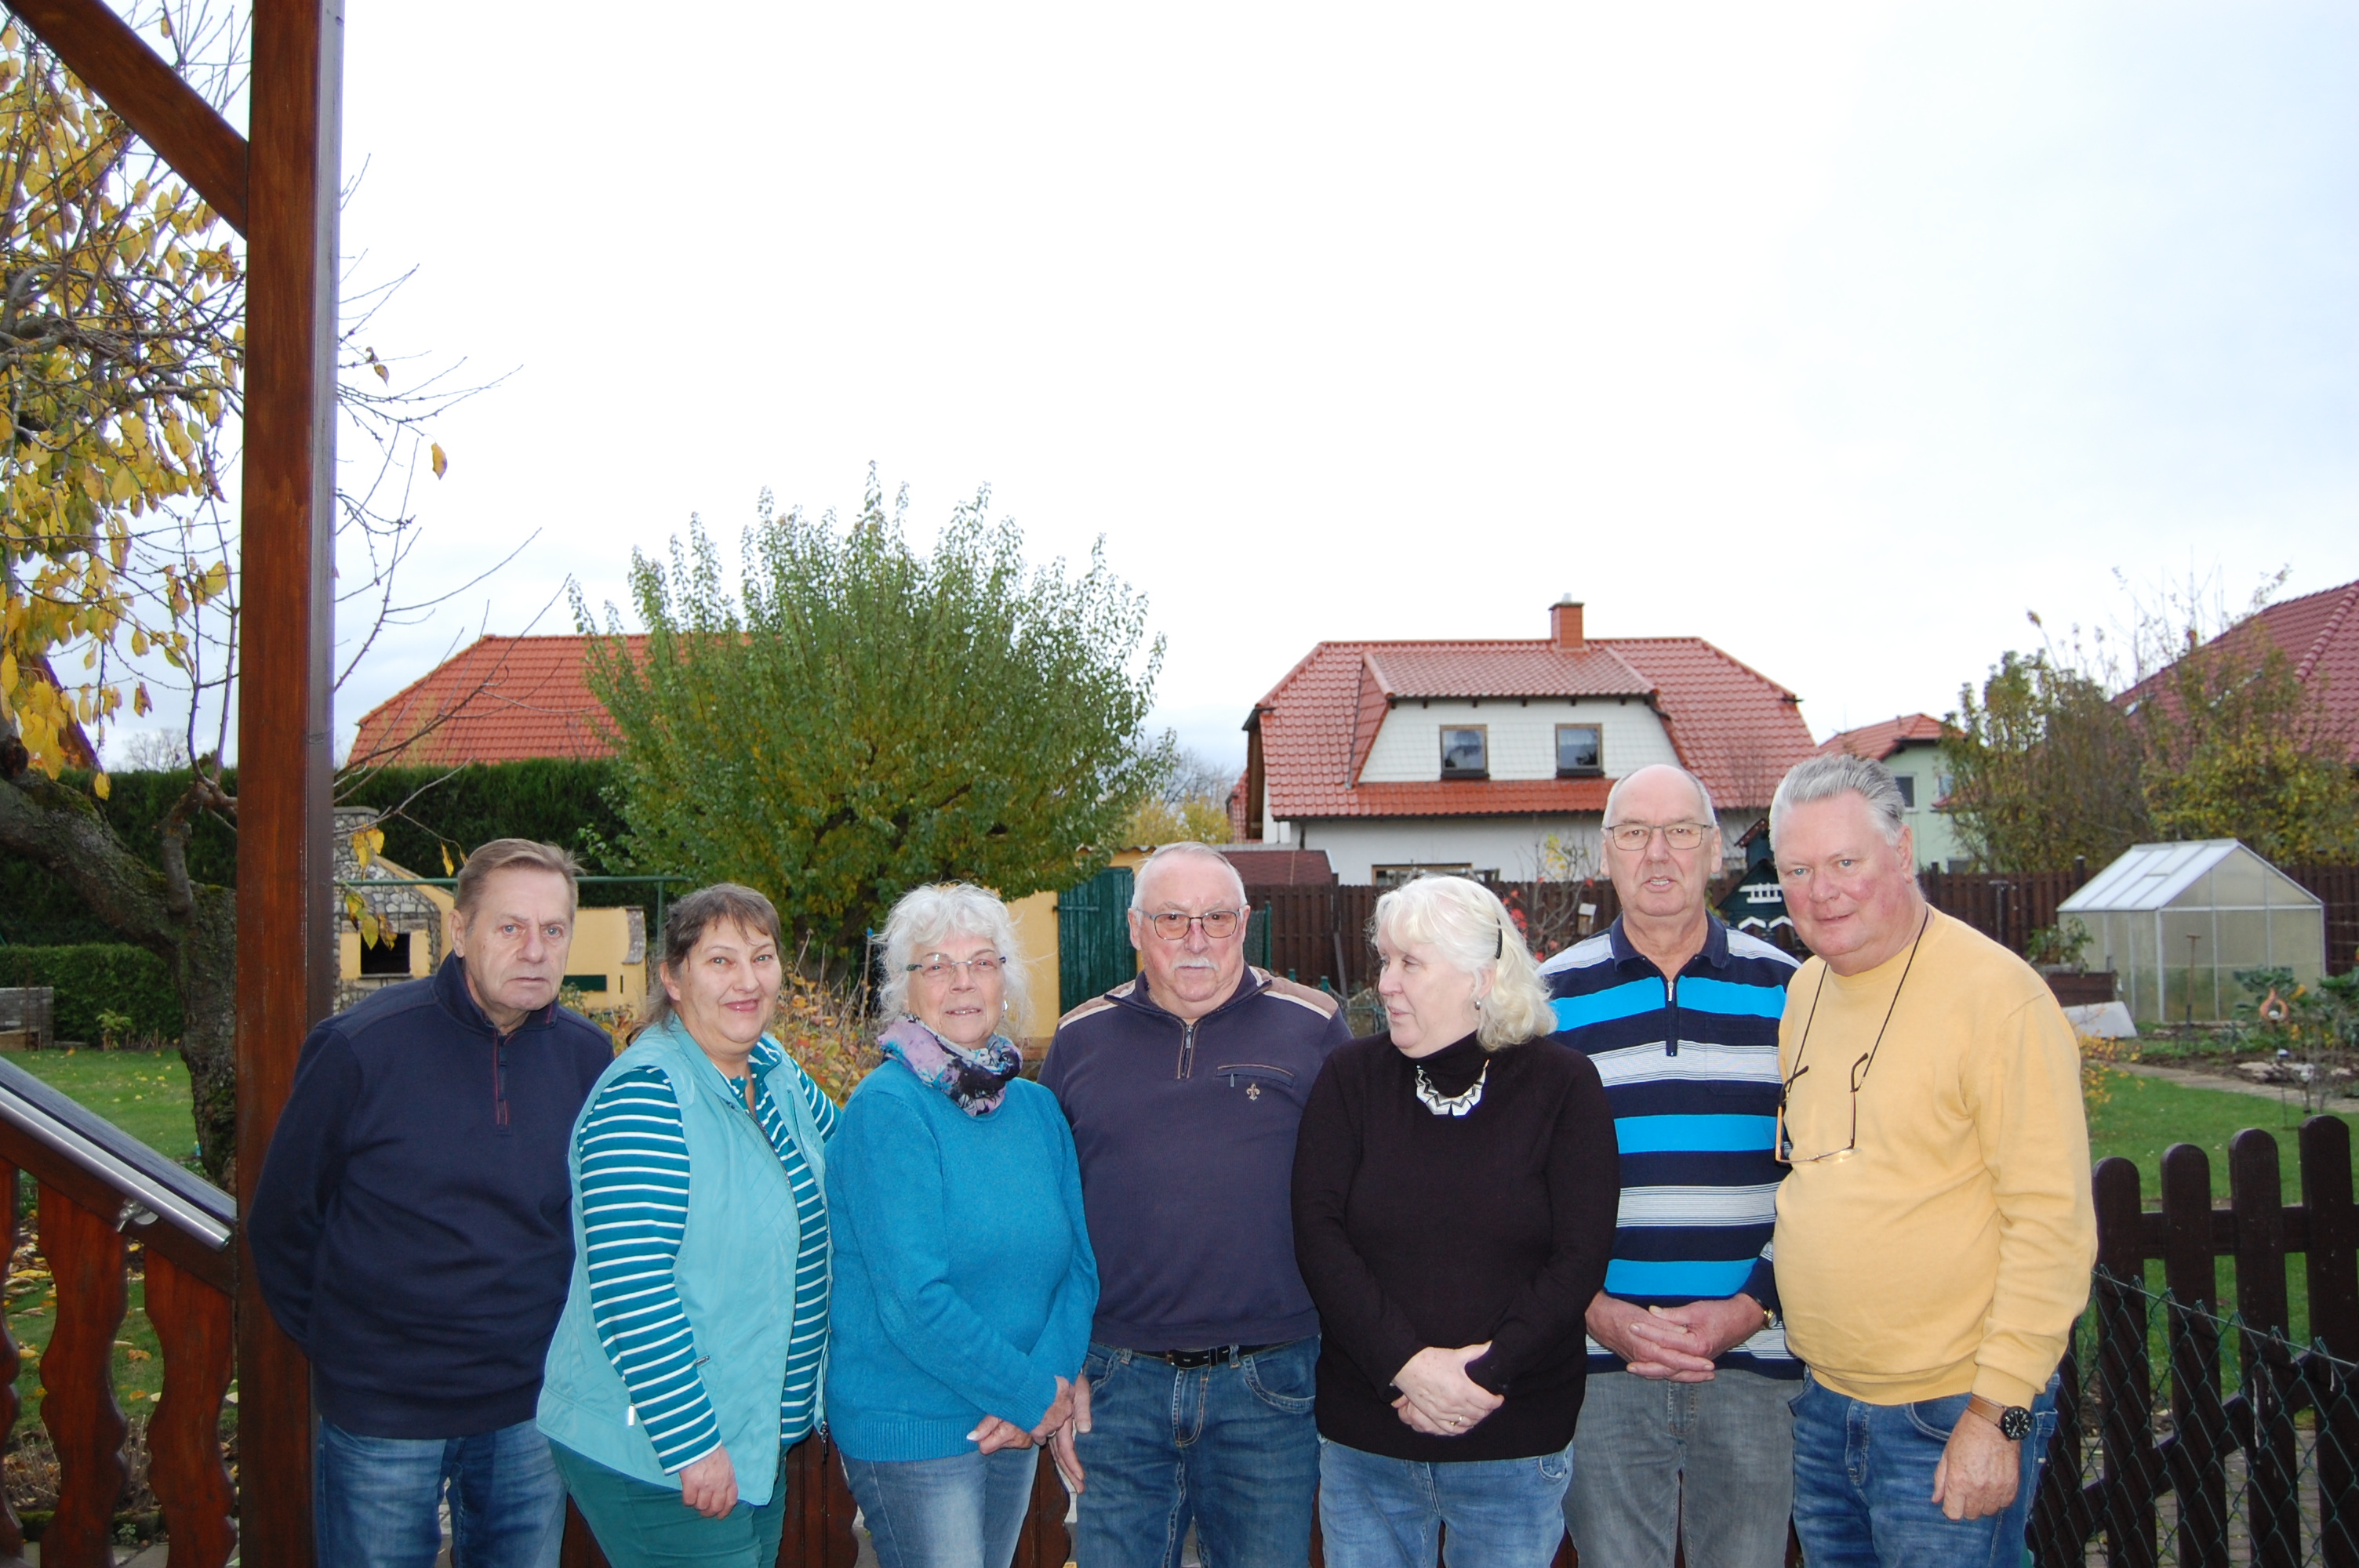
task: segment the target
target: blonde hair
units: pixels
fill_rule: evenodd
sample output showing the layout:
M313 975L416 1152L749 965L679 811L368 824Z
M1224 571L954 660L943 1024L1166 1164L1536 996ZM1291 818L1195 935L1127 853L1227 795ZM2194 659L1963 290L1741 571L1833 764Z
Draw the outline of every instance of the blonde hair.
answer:
M1386 938L1397 947L1419 944L1434 948L1448 964L1473 977L1491 979L1490 989L1480 999L1477 1039L1484 1050L1496 1050L1555 1032L1556 1022L1547 989L1519 929L1497 897L1477 881L1454 875L1422 876L1379 897L1370 926L1371 939Z
M987 890L963 881L923 885L908 892L894 905L878 940L884 974L878 990L879 1011L888 1022L905 1014L910 979L908 967L919 951L954 934L985 939L1005 961L1001 1033L1008 1033L1008 1022L1028 1017L1027 968L1005 903Z
M579 867L572 854L560 846L516 838L494 839L477 848L466 859L456 875L453 900L457 912L472 915L480 903L485 883L494 873L509 869L536 870L562 877L567 882L570 898L578 904Z

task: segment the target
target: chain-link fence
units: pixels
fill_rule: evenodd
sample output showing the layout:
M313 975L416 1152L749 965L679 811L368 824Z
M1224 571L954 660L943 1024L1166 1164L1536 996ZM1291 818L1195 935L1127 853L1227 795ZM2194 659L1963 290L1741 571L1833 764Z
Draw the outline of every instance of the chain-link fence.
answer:
M2152 1565L2359 1568L2359 1366L2196 1304L2188 1304L2100 1269L2062 1371L2058 1422L2030 1528L2031 1560L2042 1568L2104 1563L2109 1568L2148 1568Z

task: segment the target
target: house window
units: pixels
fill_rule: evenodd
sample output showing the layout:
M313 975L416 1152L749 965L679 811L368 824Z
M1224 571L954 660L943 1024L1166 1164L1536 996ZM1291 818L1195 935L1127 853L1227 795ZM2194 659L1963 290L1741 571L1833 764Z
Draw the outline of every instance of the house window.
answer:
M385 933L377 942L362 946L360 959L360 975L365 978L386 976L408 977L410 973L410 933Z
M566 974L563 978L563 987L589 993L603 993L608 990L608 977L603 973Z
M1895 780L1905 807L1914 809L1917 804L1915 797L1915 779L1913 774L1894 774Z
M1592 776L1602 774L1602 733L1600 726L1585 724L1562 724L1555 727L1558 777Z
M1380 890L1397 888L1422 876L1430 875L1472 876L1473 871L1471 863L1404 864L1372 866L1372 881Z
M1487 729L1482 726L1465 727L1444 727L1440 730L1441 775L1443 779L1487 779Z

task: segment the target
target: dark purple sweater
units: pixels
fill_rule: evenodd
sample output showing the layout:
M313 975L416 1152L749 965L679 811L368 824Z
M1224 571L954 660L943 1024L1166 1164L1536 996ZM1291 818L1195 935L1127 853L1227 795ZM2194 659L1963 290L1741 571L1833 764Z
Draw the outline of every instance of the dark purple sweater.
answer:
M390 986L312 1029L266 1159L245 1225L259 1286L274 1318L311 1360L320 1415L363 1436L416 1439L469 1436L534 1418L548 1346L565 1302L572 1269L569 1140L582 1104L614 1054L608 1037L591 1022L551 1004L502 1039L467 989L462 960L451 956L431 978Z
M1364 1452L1416 1462L1499 1460L1558 1452L1571 1441L1586 1379L1584 1311L1602 1286L1614 1240L1621 1180L1614 1127L1598 1073L1586 1056L1540 1040L1485 1054L1472 1036L1415 1062L1382 1035L1355 1040L1336 1051L1313 1089L1299 1131L1292 1187L1298 1258L1323 1322L1316 1412L1321 1435ZM1419 1434L1392 1408L1394 1375L1421 1349L1487 1343L1492 1349L1468 1365L1468 1376L1506 1402L1463 1437ZM1414 1077L1420 1064L1439 1095L1462 1094L1487 1066L1482 1100L1464 1117L1433 1114L1416 1098Z
M1190 1025L1155 1002L1143 976L1077 1008L1060 1022L1039 1081L1056 1094L1073 1130L1089 1232L1101 1279L1093 1337L1110 1346L1152 1351L1283 1343L1318 1333L1318 1317L1295 1263L1288 1200L1297 1122L1328 1052L1349 1036L1335 997L1249 968L1228 1002Z

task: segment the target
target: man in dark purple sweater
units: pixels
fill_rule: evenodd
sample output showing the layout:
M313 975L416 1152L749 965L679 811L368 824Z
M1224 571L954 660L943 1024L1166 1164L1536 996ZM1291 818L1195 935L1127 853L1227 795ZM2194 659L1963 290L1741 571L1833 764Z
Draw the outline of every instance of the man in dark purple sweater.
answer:
M439 1509L448 1496L456 1561L476 1568L556 1568L562 1537L564 1493L535 1418L547 1348L565 1302L573 1260L568 1142L582 1102L614 1052L598 1026L556 1004L574 927L576 883L572 858L556 846L501 838L475 849L459 874L450 953L433 976L389 987L313 1028L266 1158L246 1229L261 1292L274 1318L310 1360L316 1411L314 1519L318 1562L339 1568L431 1568L442 1545Z
M1319 1321L1295 1261L1289 1195L1297 1124L1327 1054L1350 1035L1336 998L1246 967L1243 951L1246 902L1241 879L1216 849L1186 842L1162 847L1139 869L1128 921L1142 973L1062 1019L1039 1081L1057 1095L1072 1127L1101 1285L1077 1445L1088 1481L1080 1501L1075 1557L1087 1568L1175 1568L1191 1523L1204 1561L1226 1568L1299 1568L1307 1561L1320 1463L1313 1408Z

